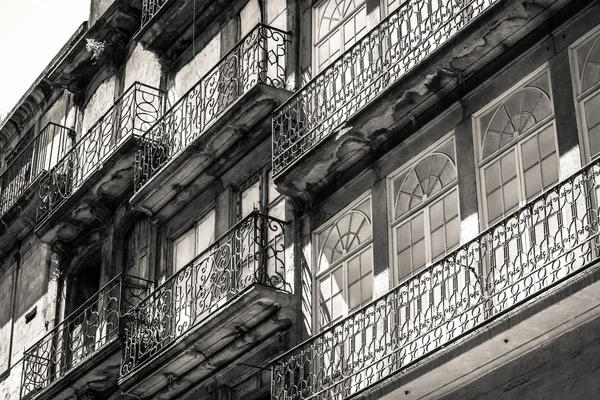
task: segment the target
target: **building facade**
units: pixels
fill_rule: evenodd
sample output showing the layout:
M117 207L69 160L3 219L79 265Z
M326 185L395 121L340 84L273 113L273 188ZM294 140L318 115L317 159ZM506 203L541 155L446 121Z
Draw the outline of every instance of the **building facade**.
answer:
M0 399L201 399L205 400L412 399L595 399L600 391L600 296L600 0L92 0L90 15L5 118L1 126L0 231Z

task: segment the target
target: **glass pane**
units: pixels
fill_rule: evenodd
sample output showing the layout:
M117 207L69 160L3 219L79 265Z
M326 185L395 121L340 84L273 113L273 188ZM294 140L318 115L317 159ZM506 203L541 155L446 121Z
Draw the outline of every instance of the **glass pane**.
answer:
M396 228L397 236L397 247L399 251L406 249L410 246L412 242L410 232L410 223L407 222L401 225Z
M195 229L190 229L174 241L174 263L174 272L178 271L182 268L194 258L196 254L195 249Z
M499 161L496 161L486 168L484 173L485 175L486 190L486 194L489 194L494 191L498 189L501 185L500 165Z
M426 264L425 241L421 240L412 246L413 260L413 272L424 266Z
M215 214L214 210L211 210L208 215L199 222L196 227L196 251L197 255L207 249L209 245L213 243L215 239L214 235L215 231Z
M542 187L542 181L541 172L539 164L525 171L525 184L526 194L527 198L531 198L534 195L540 192Z
M251 213L255 209L260 209L260 188L259 181L257 181L242 191L241 196L241 217L242 219Z
M432 259L436 259L439 256L444 253L446 248L445 237L445 231L443 226L432 232L431 235Z
M362 297L360 287L360 282L356 282L349 287L349 309L351 310L360 305L361 303Z
M430 212L430 223L431 227L430 228L432 231L438 228L444 224L445 220L443 205L444 205L443 200L439 200L439 201L430 206L429 210Z
M489 194L487 198L488 218L488 223L494 220L503 213L502 193L503 192L499 189Z
M323 278L322 278L319 284L320 294L320 301L325 301L330 299L332 293L331 292L331 276L327 276Z
M503 189L504 205L504 211L507 212L512 209L518 205L519 201L518 183L516 179L513 179L505 184Z
M365 277L364 276L372 273L372 252L370 248L369 250L365 251L362 252L360 257L361 259L361 276Z
M558 181L558 163L556 153L555 153L550 156L542 161L542 179L543 187L546 188L550 186Z
M539 162L539 154L537 136L533 136L522 144L522 158L523 166L524 170L528 170L530 168L535 164Z
M348 284L352 284L360 279L361 274L360 273L360 254L352 259L348 262Z
M414 242L424 238L424 218L423 213L420 213L411 219L411 229L412 241Z
M373 277L371 273L370 273L364 277L363 278L361 283L362 289L362 302L363 304L373 299Z

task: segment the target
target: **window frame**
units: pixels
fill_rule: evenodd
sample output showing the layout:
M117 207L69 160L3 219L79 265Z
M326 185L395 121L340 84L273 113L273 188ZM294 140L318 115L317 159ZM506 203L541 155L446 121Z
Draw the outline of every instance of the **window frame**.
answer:
M170 240L170 244L171 252L170 256L171 268L171 277L180 271L200 254L204 249L199 252L197 248L198 243L197 230L198 226L208 219L211 215L214 215L213 235L213 239L207 248L217 239L216 234L217 218L216 207L211 207L198 218L193 223L185 229L178 231ZM178 270L176 267L176 247L179 240L191 231L194 231L194 250L195 256L189 261L183 265Z
M355 8L347 17L343 19L323 36L322 38L318 38L319 17L317 9L321 6L331 0L322 0L314 3L311 7L311 15L312 19L311 28L311 56L312 60L311 65L314 72L313 77L315 77L327 68L349 48L342 48L338 56L333 58L329 57L329 61L320 68L319 69L318 52L318 46L328 40L337 29L340 29L341 35L341 40L343 45L345 36L342 29L345 22L356 16L359 11L362 7L365 7L365 34L356 39L354 43L366 35L369 31L367 6L368 0L355 0L359 3Z
M589 133L586 122L587 113L585 111L585 103L595 96L600 96L600 80L591 87L582 92L582 83L579 71L580 66L578 61L577 54L578 49L590 40L595 41L600 47L600 24L587 32L568 47L569 63L573 88L573 97L575 105L579 142L581 147L584 147L582 152L580 148L580 155L582 166L595 160L600 159L600 152L592 157L591 152L591 146L589 140Z
M489 222L487 197L485 193L485 187L486 181L484 176L486 167L488 167L511 151L515 150L517 160L515 166L519 190L518 194L519 198L516 209L524 206L527 202L524 177L524 172L522 168L522 161L519 156L522 144L547 128L553 125L554 142L557 158L558 181L560 178L560 153L558 145L558 135L556 129L556 117L552 86L552 77L548 62L546 62L509 88L505 90L482 107L471 116L474 140L474 149L475 165L477 169L476 177L478 212L481 217L479 223L481 229L486 229L501 221L515 211L502 211L502 215L493 222ZM480 119L491 110L500 105L519 90L525 88L527 84L532 82L545 74L548 78L548 94L552 109L551 115L545 117L525 133L518 136L499 148L492 154L484 158L482 152L482 143ZM541 192L532 197L536 198L546 191L542 186ZM500 79L497 75L494 79Z
M386 177L386 183L388 216L388 236L392 242L388 246L391 262L390 281L391 287L401 284L428 267L434 264L460 246L461 241L459 236L459 241L457 245L445 250L444 254L439 256L435 259L431 257L431 250L430 246L431 240L430 224L428 212L432 205L441 201L453 191L456 191L457 200L457 216L459 223L459 227L462 221L461 217L458 178L458 172L456 161L454 166L456 173L456 178L454 182L442 189L432 197L422 202L411 210L409 210L397 218L395 217L396 207L396 203L393 180L402 174L406 174L405 179L414 167L416 167L421 161L430 156L435 154L437 150L441 148L449 142L453 142L452 147L455 158L457 157L455 134L454 130L452 130L400 167L395 170ZM424 265L407 276L400 277L397 253L397 235L396 231L399 226L406 223L421 212L425 213L424 219L424 237L426 252L426 261Z
M312 253L312 257L313 265L311 269L312 295L312 321L316 333L322 332L333 325L357 310L350 310L349 302L348 271L347 265L349 261L366 251L370 251L371 263L371 277L373 284L373 288L370 301L374 299L375 292L374 288L375 270L373 255L373 233L372 196L370 190L359 196L348 205L337 212L333 216L323 223L316 229L311 232L311 242L315 249ZM364 243L362 243L342 258L329 266L326 270L319 271L319 263L321 254L320 250L323 244L319 239L319 235L334 226L352 210L365 202L369 202L370 219L370 239ZM321 318L320 281L328 275L333 276L333 272L339 268L342 268L344 289L344 300L346 305L346 309L341 317L332 321L326 325L321 325ZM359 308L362 306L362 302L356 307Z

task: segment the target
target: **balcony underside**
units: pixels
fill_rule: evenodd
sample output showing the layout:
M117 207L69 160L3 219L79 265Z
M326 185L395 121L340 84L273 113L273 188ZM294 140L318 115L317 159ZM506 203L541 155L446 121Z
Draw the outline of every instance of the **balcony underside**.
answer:
M454 391L467 385L491 371L498 376L498 371L504 371L503 377L509 387L511 374L515 374L512 384L519 387L519 380L532 379L538 374L543 374L545 360L541 359L548 350L540 350L544 345L559 348L564 352L567 340L589 330L600 323L600 264L596 263L558 286L498 319L490 322L464 338L432 354L424 360L381 382L372 388L358 395L356 399L438 399ZM510 363L524 356L531 360L530 369L511 370ZM505 398L530 398L534 392L536 398L551 398L534 390L526 396L519 396L514 393L504 393ZM578 343L568 343L575 353L586 352L585 340ZM594 343L598 343L597 332L595 338L585 338ZM590 377L595 374L592 366L588 366ZM465 398L450 395L451 399ZM477 388L487 391L487 386Z
M271 134L269 114L291 94L287 91L262 84L257 84L234 103L225 111L187 147L177 154L166 164L132 197L130 201L134 209L154 216L156 220L167 220L174 215L236 164L241 159Z
M85 360L82 361L74 367L69 372L49 386L41 393L35 396L35 400L64 400L76 398L80 395L91 392L94 396L102 395L108 395L113 391L117 389L117 383L119 375L121 356L120 348L121 344L119 340L115 338Z
M187 48L191 39L191 26L194 21L194 1L167 0L164 4L136 34L134 40L139 42L147 49L158 53L168 60L174 60L181 52ZM195 0L195 32L200 33L231 4L232 0Z
M275 353L282 351L283 343L279 340L279 333L292 326L291 306L293 301L291 295L265 286L255 284L214 314L141 366L119 381L119 385L125 393L144 399L171 399L180 396L193 398L207 383L208 378L219 376L223 381L239 379L247 368L237 366L238 363L264 362Z
M0 217L0 255L8 251L15 246L16 242L24 238L26 234L34 228L39 197L38 192L39 183L48 175L44 172L37 177L23 192L16 201L5 214Z
M125 195L131 192L133 183L133 166L137 144L137 137L129 136L120 143L108 156L101 160L97 168L87 176L81 186L74 189L70 196L44 219L38 222L35 231L42 242L52 244L58 241L65 243L73 242L84 229L88 229L95 224L102 224L110 215L110 209L116 206L123 199Z
M346 172L367 154L385 153L415 131L415 126L422 126L458 100L465 90L474 87L515 58L518 53L527 49L547 35L550 30L590 3L586 1L551 0L537 0L530 2L499 2L412 70L393 83L373 100L345 121L329 121L333 126L324 132L325 138L313 148L307 150L274 178L280 192L290 196L308 198Z

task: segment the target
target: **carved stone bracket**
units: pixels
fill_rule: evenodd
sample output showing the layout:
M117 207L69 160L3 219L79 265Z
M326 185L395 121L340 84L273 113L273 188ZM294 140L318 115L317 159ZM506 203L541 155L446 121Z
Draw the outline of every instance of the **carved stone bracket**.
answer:
M73 100L76 106L81 107L83 104L86 86L87 86L87 82L83 76L76 74L68 74L64 73L52 86L65 89L74 95Z

